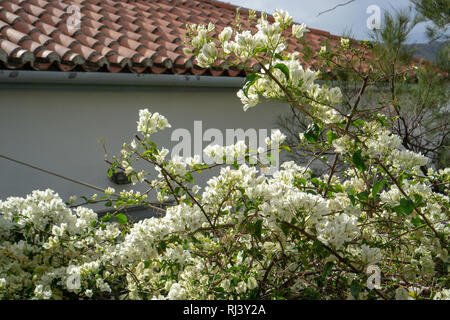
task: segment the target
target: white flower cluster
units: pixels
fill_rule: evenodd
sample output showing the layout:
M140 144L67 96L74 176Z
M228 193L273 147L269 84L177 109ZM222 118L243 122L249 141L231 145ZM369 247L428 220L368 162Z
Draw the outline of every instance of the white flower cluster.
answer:
M0 203L0 250L5 253L0 258L0 296L6 298L60 299L68 292L89 298L110 296L122 280L119 289L128 293L121 298L182 299L188 298L211 299L217 297L208 290L211 285L209 277L202 273L207 269L219 275L216 285L226 289L222 297L244 296L257 288L265 273L261 263L252 265L249 253L255 244L251 232L240 233L241 225L251 221L260 226L259 246L269 260L282 254L291 263L280 269L273 268L274 275L266 278L266 282L277 281L278 277L290 277L286 271L297 270L295 262L303 259L297 243L286 234L286 224L300 228L338 252L352 254L360 265L384 264L392 252L358 241L362 236L365 240L386 241L390 237L380 229L360 228L358 222L368 216L363 208L352 204L346 192L336 192L328 198L311 191L329 179L327 175L317 178L313 184L308 169L287 161L270 178L258 173L257 168L242 165L235 169L225 166L216 177L210 178L203 193L196 196L199 205L183 203L169 207L164 217L147 219L134 223L123 238L117 223L99 223L94 212L86 208L68 209L55 193L49 190L42 192L37 191L25 199L12 198ZM448 251L434 239L416 232L416 238L421 242L415 251L397 249L403 260L408 262L404 274L408 279L429 278L436 274L437 260L448 261ZM446 212L441 203L449 203L448 197L435 194L427 183L413 183L406 180L402 184L409 197L419 196L429 201L422 209L439 231L448 234L448 226L444 224ZM158 163L173 176L182 176L200 163L199 156L185 159L177 158ZM243 156L248 148L243 142L221 149L214 147L204 150L211 156ZM404 197L395 185L380 193L381 205L388 209L399 205ZM204 260L208 251L215 257L229 239L240 239L229 243L239 246L238 252L231 257L223 256L224 261ZM365 186L365 181L347 169L348 180L341 183L337 178L331 179L332 183L361 192ZM220 263L229 268L248 270L239 280L231 282ZM218 226L234 226L224 230L221 238L216 237L208 217ZM283 143L285 136L280 132L274 131L269 142ZM300 291L308 286L307 282L296 281L291 289ZM123 191L120 197L134 199L142 195ZM379 218L395 219L389 211L379 212ZM442 290L434 298L446 298L446 291ZM111 197L116 191L109 187L106 191ZM335 261L336 257L330 254L327 260ZM412 222L404 221L404 226L413 226ZM404 297L404 292L398 291L398 297ZM196 242L190 241L195 234ZM443 177L449 170L441 172Z
M98 288L90 286L91 281L99 272L105 252L112 252L116 250L115 246L121 236L117 224L109 224L103 229L94 227L97 223L97 214L88 208L78 207L72 212L56 194L50 190L44 191L35 191L25 198L12 197L0 202L0 268L0 298L11 299L33 298L38 299L61 299L65 292L79 292L89 289L98 292ZM74 276L78 283L75 289L71 286L70 276ZM1 285L4 281L5 287Z
M227 146L211 145L207 146L204 150L204 153L209 157L213 159L218 163L222 163L225 156L227 162L242 161L247 154L248 149L247 144L243 141L239 141L232 145Z
M319 236L318 238L326 244L331 244L334 248L339 249L347 242L355 238L360 235L360 231L357 225L357 218L354 216L350 216L346 214L342 214L340 215L327 217L327 218L317 224L317 231Z
M265 15L261 16L256 25L258 31L254 34L248 30L236 32L233 40L233 30L229 27L224 28L220 33L217 40L212 40L207 37L209 30L214 30L213 26L201 26L193 25L189 27L194 35L191 41L192 46L198 50L197 60L200 67L212 67L217 60L223 59L227 55L234 55L244 63L248 63L253 58L257 58L260 52L264 52L270 57L269 62L261 62L263 68L253 83L245 90L240 90L237 94L241 101L245 110L258 104L261 97L271 99L286 99L285 92L278 86L277 82L306 94L313 98L314 113L328 123L341 121L342 117L333 109L328 106L339 104L343 98L339 88L322 88L314 83L318 76L318 72L303 68L297 53L286 54L282 59L279 55L287 49L285 42L284 33L291 25L293 20L287 11L276 10L273 16L276 22L270 23ZM307 31L306 24L292 24L292 35L297 38L302 38ZM218 48L223 48L221 57Z
M137 131L142 133L147 137L156 132L165 128L169 128L171 127L166 118L158 113L150 113L147 108L139 111L139 119L137 123Z
M277 10L271 25L263 14L258 21L256 35L245 29L233 35L232 28L223 28L216 43L207 36L215 30L215 25L189 27L199 63L209 67L225 54L245 60L269 53L272 59L261 64L262 68L238 94L246 109L257 104L261 98L285 100L288 95L300 100L307 96L309 112L328 127L327 142L316 142L319 151L328 152L331 145L344 159L337 171L314 177L312 171L291 161L283 163L271 178L260 173L255 166L244 164L231 166L221 163L224 158L237 160L248 156L249 147L242 141L226 147L210 146L203 151L218 162L211 167L221 167L219 174L209 179L201 194L192 174L205 167L198 157L165 159L170 150L157 147L149 138L151 134L171 126L163 115L140 110L137 130L147 140L125 144L116 165L124 169L134 183L145 182L157 193L158 200L165 201L172 195L177 202L166 207L164 216L121 225L109 221L107 216L99 219L91 209L79 207L71 211L53 191L36 191L25 198L12 197L0 202L0 299L118 298L123 299L248 299L260 294L270 297L287 294L282 298L319 296L325 298L355 297L354 285L367 278L362 267L377 265L385 273L382 291L373 292L361 287L357 296L362 299L383 291L391 299L413 299L423 295L427 298L448 299L444 266L448 265L448 221L450 169L418 174L418 167L428 164L425 156L401 149L401 140L376 121L355 124L351 132L342 135L343 117L333 106L342 102L341 90L315 84L318 74L301 66L296 54L280 56L285 48L283 34L291 25L292 19L286 11ZM108 200L121 199L112 206L119 209L119 203L136 202L147 198L147 193L121 191L118 196L112 187L105 190ZM146 171L134 172L133 159L140 157L150 161L159 173L153 181ZM287 137L276 129L266 143L270 145L283 143ZM306 25L293 25L292 36L301 37L306 31ZM348 49L350 41L342 38L341 46Z

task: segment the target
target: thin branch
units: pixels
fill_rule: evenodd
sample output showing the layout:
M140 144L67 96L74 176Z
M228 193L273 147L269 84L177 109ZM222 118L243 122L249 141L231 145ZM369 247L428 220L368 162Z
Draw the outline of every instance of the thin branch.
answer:
M332 8L321 12L318 12L320 13L316 16L318 17L324 13L332 11L339 7L344 6L351 3L355 1L356 0L350 0L344 3L339 4Z

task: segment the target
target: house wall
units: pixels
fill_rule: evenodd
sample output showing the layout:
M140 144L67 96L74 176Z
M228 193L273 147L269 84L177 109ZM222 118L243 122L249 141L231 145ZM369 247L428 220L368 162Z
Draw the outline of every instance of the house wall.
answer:
M201 119L204 131L209 128L218 128L225 134L225 129L242 128L270 129L275 128L277 115L289 111L289 106L274 102L265 103L244 112L234 88L148 87L141 88L121 86L43 85L0 84L0 153L5 155L66 176L103 188L111 186L118 190L130 188L116 185L109 181L106 173L108 166L104 161L104 152L98 138L104 139L109 155L119 154L123 142L129 142L135 132L139 109L146 108L153 112L159 112L168 118L173 127L155 135L155 142L169 148L178 142L171 142L171 131L180 128L186 128L193 134L194 121ZM66 200L72 195L91 195L97 191L0 158L0 200L12 196L24 196L33 190L50 188L58 192L61 197ZM199 180L204 184L208 175ZM209 142L204 142L203 147L207 146Z

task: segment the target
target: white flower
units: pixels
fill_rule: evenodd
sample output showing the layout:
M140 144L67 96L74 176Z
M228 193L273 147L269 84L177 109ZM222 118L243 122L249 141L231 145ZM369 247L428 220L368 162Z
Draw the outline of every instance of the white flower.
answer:
M109 187L105 190L105 194L110 196L111 195L115 193L115 189L111 187Z
M219 159L223 158L224 154L224 152L223 147L216 144L214 145L209 145L204 149L204 153L208 156L214 159Z
M96 284L97 288L101 290L103 292L111 292L111 288L110 288L109 284L102 279L101 278L97 278L96 280Z
M341 47L346 48L348 48L350 44L350 40L346 38L341 38L340 43Z
M201 51L202 54L209 60L214 60L217 56L218 52L214 42L209 42L204 45Z
M335 87L328 90L327 93L326 97L329 102L331 105L335 105L341 102L342 100L342 93L340 89L341 88Z
M131 143L130 142L130 147L134 150L138 149L137 148L137 145L135 140L133 139Z
M279 146L285 141L286 137L279 129L274 129L276 130L272 130L271 136L270 140L271 138L272 143L274 142Z
M167 296L168 299L171 300L180 300L185 299L185 290L179 283L175 283L171 285L170 290Z
M291 24L293 19L292 16L290 16L288 12L280 9L276 9L273 15L275 21L281 25L287 26Z
M292 25L292 35L297 38L299 38L303 37L304 33L308 31L307 30L306 24L302 23L304 24L297 25L297 24Z
M193 53L191 49L186 47L183 48L183 53L186 55L191 55Z
M441 291L436 293L434 297L432 298L435 300L450 300L450 289L444 289Z
M241 99L241 101L244 106L243 108L245 112L246 111L250 108L256 106L259 102L259 98L258 94L252 93L248 93L247 97L242 89L237 92L237 96Z
M247 286L246 282L242 281L240 282L239 282L235 289L237 293L245 293L247 290Z
M210 32L214 31L215 27L215 25L213 23L209 22L208 26L207 31Z
M231 27L227 27L222 30L222 31L219 35L219 40L223 43L230 40L232 36L232 33L233 31Z
M188 166L192 168L193 167L199 164L200 164L201 160L199 155L194 155L194 157L190 157L186 158L185 162Z
M342 215L328 217L318 223L317 223L316 227L318 235L318 239L326 244L330 244L337 249L340 249L344 244L360 234L360 232L357 226L357 218L354 216L349 216L346 214L340 214Z
M408 150L405 150L401 151L395 150L392 154L394 158L393 165L395 167L401 169L411 169L411 168L424 166L429 162L428 158L424 156L420 153L416 153L412 151Z
M340 138L333 140L332 144L336 152L342 154L348 151L351 146L353 142L352 141L348 135L345 135Z
M249 290L251 290L255 289L258 285L258 284L255 278L253 277L249 277L248 281L247 282L247 286Z
M159 130L162 130L166 128L170 128L172 126L168 122L166 118L158 113L157 112L153 114L147 109L143 109L139 111L139 119L137 123L137 131L142 133L148 138L152 134Z
M88 289L85 291L85 295L90 298L92 297L93 293L94 292L90 289Z
M230 281L229 279L225 279L221 282L220 286L226 291L228 291L230 287L231 282Z
M197 194L200 189L201 188L197 185L194 185L192 188L192 192L195 194Z

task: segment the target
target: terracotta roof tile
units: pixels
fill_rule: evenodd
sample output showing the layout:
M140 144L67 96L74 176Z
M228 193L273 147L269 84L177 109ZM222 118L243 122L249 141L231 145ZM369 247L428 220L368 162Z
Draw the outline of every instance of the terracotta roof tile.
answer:
M22 10L23 9L30 14L31 14L36 17L40 17L43 13L46 13L46 10L37 6L34 5L28 2L24 2L21 6Z
M19 0L19 3L23 3L27 2L32 4L38 7L43 7L49 4L49 2L44 0Z
M14 29L27 34L29 35L32 32L39 32L39 30L37 29L32 25L22 20L21 20L17 22L12 26ZM1 30L2 21L0 21L0 28ZM6 23L5 25L7 25Z
M58 43L62 44L65 47L69 48L75 44L79 43L78 42L76 39L66 35L60 31L58 31L53 33L52 33L51 37Z
M46 5L46 10L49 14L58 18L60 18L64 15L68 14L68 13L58 8L51 5L47 6Z
M30 24L34 25L35 23L39 21L39 18L35 17L31 15L30 15L24 11L19 11L21 12L17 12L17 14L19 19L15 22L11 23L13 24L17 22L17 21L21 21L21 20L25 21ZM0 14L0 19L2 18L1 15L1 11Z
M9 11L8 11L4 8L0 7L0 20L11 25L15 23L19 20L21 19L21 17Z
M105 24L103 23L101 23L89 18L86 16L85 16L80 19L85 25L86 25L94 29L98 29L105 26Z
M21 32L12 28L7 27L2 29L1 33L5 39L6 39L16 44L21 45L23 41L32 39L28 36L28 35Z
M185 39L186 23L206 24L210 22L216 23L218 32L231 23L235 15L236 6L212 0L9 0L0 0L0 68L33 68L37 70L57 69L65 71L73 69L91 71L127 72L235 76L244 74L239 70L213 70L201 68L195 65L193 55L186 56L182 50L182 43ZM306 38L314 47L318 47L325 38L338 43L339 38L325 31L311 29ZM79 28L70 27L67 22L72 21L78 7L81 21ZM241 9L241 15L243 22L249 10ZM290 43L291 48L300 47L295 43Z
M5 2L3 6L8 12L15 13L20 10L22 10L24 9L14 3L10 2Z
M46 35L39 32L33 32L29 34L31 35L30 36L34 41L39 43L45 46L47 46L47 44L54 41L53 39L47 36Z

